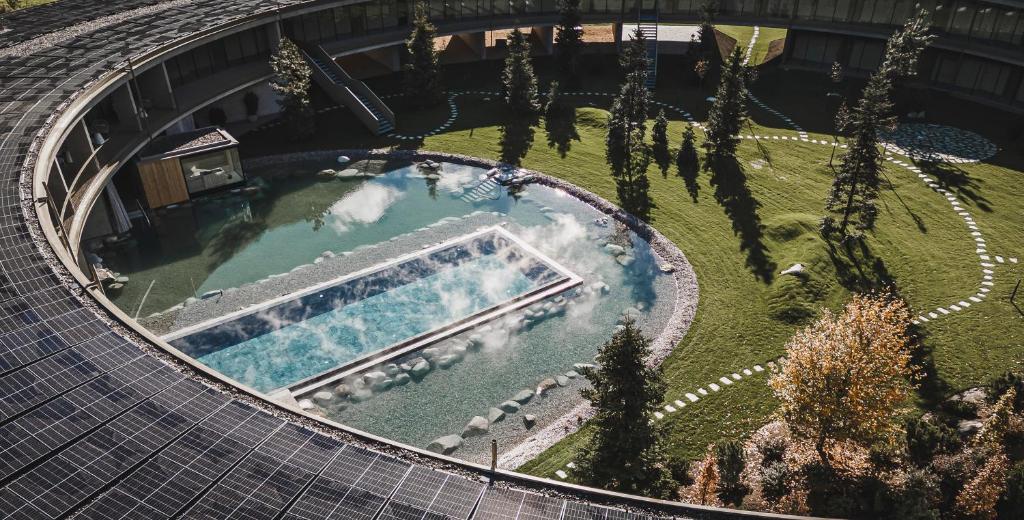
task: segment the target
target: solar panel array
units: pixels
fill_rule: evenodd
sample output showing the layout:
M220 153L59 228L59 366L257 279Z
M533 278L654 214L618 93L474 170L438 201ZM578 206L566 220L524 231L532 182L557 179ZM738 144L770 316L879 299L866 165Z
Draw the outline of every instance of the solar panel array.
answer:
M464 477L422 467L337 440L267 414L185 376L113 332L59 283L31 240L20 205L19 174L27 163L30 144L59 106L84 86L123 63L125 58L204 28L279 6L276 0L197 0L185 6L165 9L156 16L116 23L24 56L0 57L0 518L56 518L76 514L88 518L308 518L421 520L456 519L638 518L621 511L492 487ZM0 36L0 47L127 9L154 4L160 0L60 0L51 5L5 16L8 32Z

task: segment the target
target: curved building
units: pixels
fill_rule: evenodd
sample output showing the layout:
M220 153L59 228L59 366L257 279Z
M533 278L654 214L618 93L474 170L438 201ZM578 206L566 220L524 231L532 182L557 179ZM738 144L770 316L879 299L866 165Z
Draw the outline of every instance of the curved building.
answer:
M271 74L266 60L284 34L301 43L318 67L318 82L375 132L388 133L395 118L383 101L339 66L335 58L359 54L386 68L397 69L412 5L405 0L116 0L59 0L47 5L5 15L0 36L0 342L0 518L127 518L187 517L420 519L637 518L647 515L688 518L774 517L778 516L662 502L578 487L465 463L335 425L229 384L224 378L170 349L107 302L80 248L94 206L109 203L102 193L111 177L160 134L204 126L210 115L202 110L264 85ZM837 60L853 71L869 71L877 64L885 37L918 7L932 11L937 41L925 56L920 80L930 86L1015 110L1024 110L1024 1L952 0L722 0L719 11L721 22L790 28L783 64L794 67L828 67ZM442 33L463 39L467 47L485 54L484 31L516 25L533 27L540 41L550 41L558 10L555 0L530 1L517 13L506 0L430 1L430 14ZM629 23L640 13L656 12L662 22L695 22L702 0L584 0L586 23Z

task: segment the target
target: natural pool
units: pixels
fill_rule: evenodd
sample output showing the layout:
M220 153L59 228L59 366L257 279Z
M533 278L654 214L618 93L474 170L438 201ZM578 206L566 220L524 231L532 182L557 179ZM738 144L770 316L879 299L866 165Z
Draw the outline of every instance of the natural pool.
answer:
M587 292L559 311L521 327L522 316L492 323L475 330L477 347L446 368L432 364L430 373L407 383L391 385L367 399L318 402L317 410L333 420L417 446L425 446L439 436L461 433L469 420L543 381L571 372L575 364L591 362L599 346L609 338L624 312L632 313L649 335L657 334L674 309L676 287L671 275L663 273L648 244L592 207L560 191L534 184L515 194L480 182L487 169L445 162L440 179L431 179L414 165L397 160L371 166L382 174L364 179L319 178L316 172L333 164L307 161L248 170L263 181L259 195L231 194L162 213L153 229L137 231L134 244L97 251L106 264L132 280L113 300L130 314L138 312L144 323L163 334L213 317L215 309L227 314L265 291L268 299L392 259L487 226L502 225L517 237L583 278ZM582 379L558 377L559 386L523 405L521 411L491 425L490 433L506 446L529 435L520 416L537 414L538 428L576 405ZM255 366L244 367L246 356L238 356L229 363L235 380L264 388L275 385L272 374ZM469 438L456 455L481 461L490 437ZM224 297L195 301L183 309L146 320L146 316L216 289L225 289ZM491 279L483 273L469 277ZM200 359L215 367L218 361Z

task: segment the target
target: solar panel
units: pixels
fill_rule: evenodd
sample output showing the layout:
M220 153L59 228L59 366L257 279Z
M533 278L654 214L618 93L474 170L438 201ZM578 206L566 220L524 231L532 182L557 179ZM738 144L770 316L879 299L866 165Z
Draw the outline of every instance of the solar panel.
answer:
M473 516L473 520L516 520L527 493L522 491L496 487L488 487L485 492Z
M384 504L406 474L410 465L405 462L355 446L347 445L313 482L309 488L289 510L285 518L293 519L304 518L330 518L351 520L372 519Z
M385 520L417 520L425 518L450 519L467 519L485 487L482 483L469 481L464 478L414 465L392 498L385 506L378 518Z
M525 497L518 516L518 520L538 520L554 518L560 518L564 510L567 503L565 500L541 495L528 493Z

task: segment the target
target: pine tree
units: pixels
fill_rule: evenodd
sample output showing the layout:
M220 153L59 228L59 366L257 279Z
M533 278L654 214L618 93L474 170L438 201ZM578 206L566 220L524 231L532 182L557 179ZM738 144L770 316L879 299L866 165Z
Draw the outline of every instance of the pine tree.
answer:
M685 128L681 145L677 155L676 162L680 175L685 177L695 175L699 168L699 158L695 143L695 136L692 124L688 124Z
M720 499L727 504L739 505L748 490L741 480L742 473L746 466L745 454L742 444L737 441L722 442L716 446L716 460L719 479L717 492Z
M585 369L584 374L590 381L592 388L581 391L583 397L591 402L597 413L591 421L595 432L588 443L581 451L574 473L582 483L616 491L662 498L670 498L676 486L672 480L662 448L664 433L661 427L655 423L653 415L664 398L665 384L658 369L648 367L646 361L650 353L650 340L643 335L632 319L627 318L622 327L600 350L597 357L598 367Z
M870 78L862 93L862 97L847 114L842 129L850 131L849 148L843 156L826 204L826 210L831 214L823 220L822 230L825 234L837 233L843 240L855 235L848 230L851 225L858 231L872 229L877 215L876 201L878 194L883 158L880 148L880 132L896 125L891 97L896 79L914 75L919 57L932 38L927 33L926 13L922 11L889 39L881 66Z
M652 141L655 154L662 153L666 155L668 154L668 139L667 135L668 123L664 110L663 109L659 111L652 129Z
M278 102L283 113L282 117L292 139L300 139L312 135L315 129L315 115L313 111L310 98L311 78L312 72L301 51L297 45L287 38L282 38L277 52L270 57L270 65L274 75L270 86L279 96Z
M698 30L699 56L701 60L712 60L716 58L717 54L717 40L713 26L714 20L716 13L715 5L711 0L707 0L700 5L700 22Z
M503 96L507 105L519 114L534 114L540 109L537 80L534 72L530 55L530 45L526 37L519 29L515 28L510 35L508 41L508 54L505 60L505 64L502 78Z
M560 11L560 19L556 29L556 33L554 41L556 54L561 73L567 85L573 88L579 84L578 70L583 44L583 34L582 21L580 13L580 0L562 0Z
M412 30L406 42L406 48L408 55L408 63L404 66L406 95L422 106L435 105L443 100L443 87L442 87L438 53L434 46L434 39L436 35L436 27L429 21L427 6L422 2L418 2L415 7L415 11Z
M748 94L746 86L746 72L743 64L743 51L736 45L727 62L723 65L715 99L709 113L706 135L704 146L708 152L704 167L707 171L720 161L734 159L739 140L738 135L747 116L746 105Z
M646 86L647 69L648 59L643 35L637 30L630 41L623 50L620 63L625 73L625 79L610 109L606 142L606 159L611 167L614 176L621 176L630 159L630 151L637 148L630 144L636 140L643 141L646 133L646 120L650 102L650 93Z

